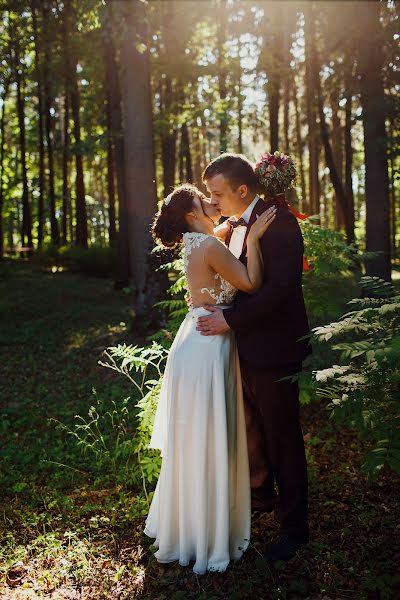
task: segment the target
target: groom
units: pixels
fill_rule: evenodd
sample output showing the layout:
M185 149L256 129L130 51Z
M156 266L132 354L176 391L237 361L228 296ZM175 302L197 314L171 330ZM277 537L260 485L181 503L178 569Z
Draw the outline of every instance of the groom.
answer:
M280 538L266 547L265 557L269 560L289 560L308 539L307 468L303 438L299 417L299 384L287 378L302 370L302 362L311 351L305 340L299 341L309 330L302 290L303 240L297 220L286 207L278 207L275 220L260 240L264 264L263 284L259 291L253 294L239 292L232 307L224 310L207 306L211 315L198 318L198 330L204 335L218 335L233 329L236 335L242 373L249 455L253 510L271 512L276 509L281 526ZM204 170L203 179L211 196L211 203L225 216L232 216L225 244L246 265L246 242L249 229L258 216L273 204L259 198L256 192L258 184L252 165L243 155L226 153L213 160ZM274 487L275 481L278 491L278 499Z

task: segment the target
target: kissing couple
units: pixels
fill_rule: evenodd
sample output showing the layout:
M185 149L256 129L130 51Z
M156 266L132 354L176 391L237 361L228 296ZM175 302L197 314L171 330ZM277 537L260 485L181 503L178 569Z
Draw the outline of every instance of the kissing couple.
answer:
M263 155L256 168L242 155L226 153L216 157L204 170L203 177L210 199L193 185L180 185L164 201L154 220L152 231L154 238L167 248L183 245L183 261L191 307L181 325L169 351L149 447L161 449L162 466L143 532L155 539L155 557L161 564L177 561L184 567L194 560L193 572L200 574L210 571L225 571L230 561L240 559L250 542L251 511L275 512L280 524L280 536L264 549L266 560L289 560L308 540L307 462L299 416L299 388L294 375L302 370L302 362L311 350L303 338L309 331L302 290L303 244L301 229L283 194L293 183L296 172L290 157L277 153ZM221 216L230 218L216 227Z

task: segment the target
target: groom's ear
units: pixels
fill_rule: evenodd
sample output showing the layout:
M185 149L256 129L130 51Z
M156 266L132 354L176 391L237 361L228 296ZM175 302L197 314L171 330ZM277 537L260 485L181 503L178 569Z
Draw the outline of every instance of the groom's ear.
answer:
M243 198L247 195L248 191L248 186L245 184L243 184L238 187L238 190L241 198Z

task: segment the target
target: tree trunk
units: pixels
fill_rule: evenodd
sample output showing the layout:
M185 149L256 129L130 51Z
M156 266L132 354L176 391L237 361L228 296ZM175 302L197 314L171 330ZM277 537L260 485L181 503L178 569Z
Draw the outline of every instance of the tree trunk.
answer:
M201 157L203 168L211 159L211 154L209 148L209 142L207 125L207 121L204 115L199 114L198 118L200 122L200 126L199 131L201 143Z
M345 112L344 148L345 156L345 193L347 201L347 214L345 218L348 225L349 231L353 235L349 236L354 240L355 218L354 198L352 181L353 159L352 138L351 134L352 128L352 82L353 78L352 73L352 69L350 68L345 75L345 81L344 79L346 101Z
M332 151L335 164L340 180L343 181L343 154L342 131L341 119L339 114L338 95L338 90L336 89L331 93L330 102L332 114ZM345 226L345 217L343 213L342 208L335 194L335 217L336 227L339 231Z
M348 211L347 207L348 203L346 196L345 190L340 177L339 172L335 163L327 124L324 111L323 100L321 85L319 74L315 76L316 88L318 103L321 132L321 136L324 148L326 163L329 170L331 182L334 188L335 195L340 207L341 211L345 218L347 217ZM351 244L354 240L354 233L346 219L345 226L347 242Z
M115 161L112 125L112 96L109 85L109 77L112 76L110 72L112 68L116 68L115 61L115 50L112 38L112 34L109 26L105 32L103 45L105 56L105 62L106 66L105 73L105 86L107 98L106 99L106 110L108 137L107 142L107 178L109 227L108 229L110 245L114 245L117 238L115 214L115 171L114 167Z
M387 139L385 125L385 98L382 74L384 62L383 53L383 39L380 21L380 3L367 2L362 5L361 18L362 26L360 30L362 34L359 41L359 63L361 102L363 110L362 115L364 134L365 168L366 216L366 250L372 252L381 252L378 257L366 261L366 271L368 275L381 277L387 281L391 281L390 222L390 208L387 151Z
M181 140L182 145L184 161L185 165L186 181L192 183L193 181L193 175L192 162L190 148L188 127L186 121L182 126L182 133L181 131L182 138L182 142Z
M39 157L39 186L38 209L37 220L38 218L38 230L37 241L38 249L42 248L44 233L44 223L45 219L44 214L45 178L45 156L44 133L44 111L43 88L43 71L41 59L41 48L37 23L37 17L35 3L32 1L31 8L35 47L36 76L37 82L38 108L38 135Z
M305 24L305 71L306 93L306 110L308 126L309 173L309 201L312 214L319 214L319 195L320 191L319 186L319 160L318 137L317 117L315 93L315 73L318 72L315 63L315 56L314 39L315 31L312 5L308 4L304 10Z
M309 210L309 203L307 200L307 196L305 176L304 167L303 157L304 151L304 144L301 135L301 128L299 106L298 107L297 88L295 78L293 79L294 95L295 116L296 130L296 142L300 173L301 190L302 196L301 210L307 213Z
M218 84L220 103L219 113L220 127L220 152L222 153L227 151L228 141L227 137L228 131L228 110L226 102L227 94L226 75L227 77L225 59L226 53L224 47L226 39L226 7L220 2L217 8L217 58L218 80Z
M290 121L290 105L293 81L293 76L291 64L291 46L292 16L289 12L288 7L285 3L284 7L284 11L282 20L283 24L283 42L282 46L283 58L282 70L283 82L283 125L285 149L285 153L291 154L291 147L289 131Z
M283 118L284 116L283 123L284 134L285 144L285 153L290 154L291 150L291 147L289 133L289 116L290 94L291 90L290 89L290 78L286 76L285 81L283 95L283 107L284 111Z
M54 245L59 245L59 230L56 215L56 202L55 197L54 174L53 136L52 130L53 128L53 119L51 113L52 95L50 87L49 74L50 57L48 35L48 31L51 25L49 17L50 11L44 3L42 6L42 13L45 32L44 33L44 51L43 74L45 128L47 147L48 169L49 212L50 218L51 240Z
M192 131L193 135L193 141L194 159L193 163L194 165L193 170L194 182L196 186L204 192L204 187L202 183L202 171L203 167L202 158L202 151L200 133L200 129L197 125Z
M63 244L67 244L68 236L68 229L70 233L70 241L73 242L72 209L71 200L69 190L68 175L69 159L69 155L68 151L69 147L69 101L68 90L66 86L64 98L64 114L62 134L61 142L63 151L62 158L62 178L63 182L62 189L62 240Z
M173 112L173 96L171 80L167 74L165 81L164 91L162 84L160 94L162 105L162 110L164 118L161 134L161 152L163 168L163 193L165 198L171 192L174 187L175 183L176 155L177 132L174 123L170 118Z
M107 1L105 17L103 24L105 33L104 37L108 96L110 120L109 125L109 132L111 136L115 160L114 165L117 185L118 201L117 259L115 273L114 289L120 289L129 286L131 271L129 253L129 237L127 196L125 188L124 130L123 132L121 96L119 77L119 71L116 59L116 53L114 33L115 18L113 5Z
M151 297L150 291L147 287L148 279L148 257L151 245L150 227L157 205L153 136L152 101L150 82L150 70L147 32L145 28L145 5L139 0L117 0L113 3L120 17L125 21L127 35L122 36L120 46L122 103L125 129L124 146L126 191L128 202L129 244L131 267L131 277L135 290L137 315L143 314ZM141 41L147 48L141 53L136 44L132 44L132 39Z
M281 15L276 9L275 5L270 4L269 12L267 13L270 17L271 25L268 32L268 41L266 47L266 60L268 83L267 87L270 131L270 139L271 153L279 149L279 111L280 99L281 77L281 72L283 64L282 54L283 50L283 31Z
M5 129L6 99L10 82L7 79L3 84L2 107L1 111L0 124L0 261L3 257L4 245L3 211L4 195L3 185L4 165L4 151Z
M397 250L396 238L397 228L396 198L395 173L395 160L396 156L394 152L393 146L394 138L394 131L393 120L391 120L390 125L390 139L391 149L389 157L390 175L390 192L391 214L391 246L392 256L396 258Z
M238 153L241 154L243 153L243 139L242 141L243 135L243 102L241 88L241 84L239 84L238 89Z
M45 74L44 78L45 108L45 124L47 147L48 169L49 199L50 229L51 227L51 239L53 244L58 245L59 243L59 233L58 224L56 216L56 207L54 181L54 168L53 145L53 137L52 133L53 123L53 119L51 113L51 99L48 78L47 66L49 58L45 53Z
M81 137L80 110L80 103L78 83L76 72L77 60L74 50L70 41L71 26L75 21L75 16L71 0L64 0L65 8L64 7L65 16L65 27L64 36L65 46L66 68L73 120L74 148L76 171L76 205L75 209L76 225L76 242L78 246L87 247L88 243L87 214L85 195L85 189L83 171L83 161Z
M27 169L26 158L26 146L25 123L25 104L23 90L22 91L23 79L20 70L20 64L18 51L16 49L15 54L15 70L17 89L17 107L19 130L20 151L22 171L22 182L23 186L22 205L22 212L21 243L24 247L27 239L28 246L32 248L32 225L31 210L29 198L29 193Z
M109 136L107 144L107 178L108 200L108 205L109 227L108 229L110 245L114 243L116 239L115 207L115 190L114 167L114 154L111 139ZM107 113L108 127L110 130L110 124L109 103L107 103Z
M177 47L177 41L175 35L176 30L174 24L178 18L178 14L179 9L174 1L161 2L160 25L162 42L162 46L159 50L165 64L164 73L165 78L160 79L160 83L159 87L160 97L161 131L160 130L161 148L161 156L163 168L163 195L165 197L173 190L175 183L177 138L177 123L176 119L177 107L180 103L176 101L182 94L182 86L181 82L171 75L170 71L172 66L171 59L179 51ZM179 42L179 50L181 43Z
M238 52L237 63L238 75L237 79L238 83L237 88L237 100L238 106L237 110L238 114L238 153L243 153L243 143L242 139L243 129L243 107L242 84L242 74L240 54L241 54L242 45L239 36L238 41Z
M184 158L185 154L184 145L183 126L181 126L180 133L179 147L178 156L178 172L179 184L181 184L185 181L184 168Z

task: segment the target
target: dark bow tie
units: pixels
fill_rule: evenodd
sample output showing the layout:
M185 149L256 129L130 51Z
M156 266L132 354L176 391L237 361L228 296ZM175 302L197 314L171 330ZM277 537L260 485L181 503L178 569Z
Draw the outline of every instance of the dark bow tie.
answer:
M247 227L247 222L242 218L241 218L237 220L235 219L228 219L229 224L234 228L238 227L239 226L243 226Z

